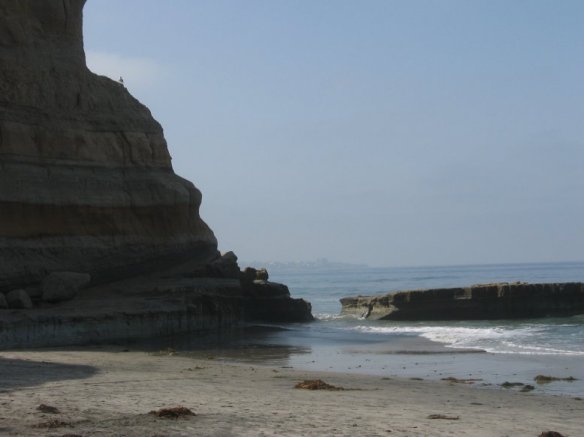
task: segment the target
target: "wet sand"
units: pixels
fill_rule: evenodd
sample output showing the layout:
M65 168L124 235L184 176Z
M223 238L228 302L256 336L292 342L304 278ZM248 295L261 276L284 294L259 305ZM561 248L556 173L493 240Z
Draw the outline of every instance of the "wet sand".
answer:
M253 365L285 366L305 370L363 374L395 378L420 378L437 381L450 377L479 379L475 386L489 388L508 382L534 385L534 392L540 394L559 394L584 398L584 369L581 356L502 354L489 353L481 350L453 348L416 335L392 335L389 339L385 336L369 341L349 336L344 338L335 333L329 338L325 332L316 330L316 323L299 329L268 326L252 326L242 330L234 330L227 333L179 337L160 339L157 344L142 344L138 347L149 347L158 350L172 346L185 355L201 357L211 354L221 360L229 362L241 362ZM573 381L557 381L552 384L535 384L534 379L539 374L577 378ZM138 345L129 345L133 350Z
M566 396L540 395L496 388L481 390L465 384L341 373L313 372L288 368L224 363L200 351L198 358L170 352L125 351L121 347L69 350L0 352L0 435L123 435L127 436L260 435L377 435L422 436L460 435L475 436L538 436L542 431L554 430L573 437L582 435L584 427L584 401ZM152 410L180 405L190 408L197 416L178 419L162 419L146 413ZM294 385L302 380L318 378L347 390L338 391L310 391L294 389ZM59 414L44 413L36 409L41 404L55 406ZM455 420L427 418L435 414L459 418Z

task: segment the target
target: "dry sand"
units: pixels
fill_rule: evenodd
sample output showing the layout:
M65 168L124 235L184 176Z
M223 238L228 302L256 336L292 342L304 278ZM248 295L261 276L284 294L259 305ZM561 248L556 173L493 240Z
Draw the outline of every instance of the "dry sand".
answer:
M210 359L196 359L179 355L93 348L76 350L0 352L0 435L156 436L260 436L264 435L359 436L537 436L543 431L554 430L571 437L584 437L584 401L568 397L545 396L493 388L483 389L454 383L389 379L377 377L301 371L293 369L226 364ZM152 410L180 405L190 409L197 415L178 419L159 418L146 413ZM295 385L302 380L318 378L348 390L334 391L313 391L294 389ZM40 404L56 407L60 413L54 414L37 411ZM430 419L429 415L447 415L459 420Z

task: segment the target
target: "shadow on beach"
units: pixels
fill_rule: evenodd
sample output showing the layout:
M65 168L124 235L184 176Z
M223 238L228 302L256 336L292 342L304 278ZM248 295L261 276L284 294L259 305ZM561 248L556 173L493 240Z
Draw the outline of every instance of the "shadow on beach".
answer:
M0 357L0 392L7 392L40 385L49 382L64 380L79 379L87 378L95 374L97 370L95 367L87 365L81 365L17 359Z
M167 351L175 352L183 356L206 359L211 358L226 361L260 364L286 364L292 355L310 353L311 348L300 345L286 343L280 340L280 335L285 337L290 334L288 329L280 326L258 325L252 325L246 327L199 334L186 334L132 342L121 343L132 350L137 350L145 352L154 352L159 351L163 354Z

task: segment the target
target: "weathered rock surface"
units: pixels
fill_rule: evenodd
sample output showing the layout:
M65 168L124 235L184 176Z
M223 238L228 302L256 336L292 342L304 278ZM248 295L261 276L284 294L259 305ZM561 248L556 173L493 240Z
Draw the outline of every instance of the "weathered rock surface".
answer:
M8 308L8 304L5 295L2 293L0 293L0 309L6 309Z
M257 269L250 267L246 267L241 273L240 278L243 284L251 285L254 281L258 280L267 281L270 276L265 268Z
M240 269L237 262L238 258L232 251L229 251L207 265L206 273L208 277L224 278L239 279L241 274Z
M26 291L21 289L16 289L18 290L13 290L6 294L6 301L9 308L14 309L29 309L33 307L32 301Z
M107 280L198 257L204 262L216 256L216 238L199 216L200 192L189 182L174 174L162 129L145 106L132 97L122 85L107 78L93 74L86 67L82 35L82 11L85 0L21 0L0 2L0 212L0 289L5 291L40 281L49 271L87 271L97 280Z
M244 288L240 280L227 278L196 278L175 273L174 268L111 283L94 286L81 290L74 300L53 304L40 305L28 310L0 312L0 348L32 347L100 343L129 339L165 337L196 331L203 331L241 327L250 322L302 322L312 320L310 303L303 300L291 298L285 286L273 283L274 293L267 291L261 295L254 296ZM178 266L179 271L185 271L190 263L185 266Z
M90 274L70 272L53 272L46 277L41 283L42 297L42 301L54 303L73 299L81 289L89 284L91 280Z
M18 0L0 2L0 297L6 295L7 306L21 311L0 311L0 348L62 345L182 333L202 329L215 329L255 321L312 321L310 304L301 299L292 299L286 286L255 280L268 278L267 272L255 273L251 280L244 280L233 251L220 256L214 234L199 216L201 193L189 182L174 174L162 129L145 106L132 97L122 84L90 72L86 67L82 35L82 12L85 0Z
M246 314L253 320L259 320L267 322L304 322L313 320L310 304L302 299L291 299L289 290L287 286L283 284L271 282L264 280L256 280L249 284L242 284L243 286L246 298Z
M263 268L256 270L256 279L258 280L262 280L266 281L269 279L269 275L268 271L264 268Z
M346 297L341 299L342 314L351 314L366 318L384 320L465 320L531 318L550 316L564 316L584 314L584 283L561 283L539 284L517 283L482 284L463 288L452 288L404 291L378 296L368 296Z

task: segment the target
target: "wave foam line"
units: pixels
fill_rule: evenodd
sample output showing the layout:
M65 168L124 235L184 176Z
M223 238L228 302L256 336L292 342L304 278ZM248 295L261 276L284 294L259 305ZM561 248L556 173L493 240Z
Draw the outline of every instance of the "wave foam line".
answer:
M442 343L451 348L481 349L492 353L533 355L557 355L584 356L584 351L579 350L561 349L528 344L532 341L542 341L537 337L547 330L546 327L533 326L509 329L501 327L483 328L453 327L374 327L362 325L348 329L367 333L392 334L418 334L422 337L435 342ZM517 339L525 339L523 344L511 341Z

